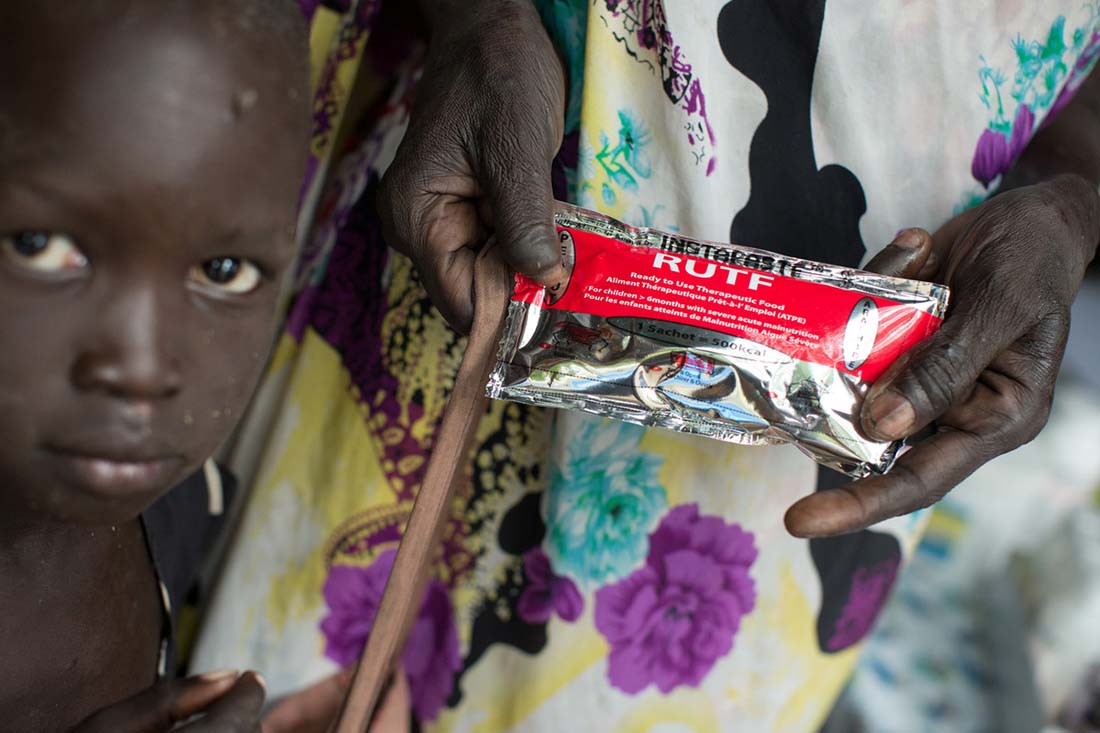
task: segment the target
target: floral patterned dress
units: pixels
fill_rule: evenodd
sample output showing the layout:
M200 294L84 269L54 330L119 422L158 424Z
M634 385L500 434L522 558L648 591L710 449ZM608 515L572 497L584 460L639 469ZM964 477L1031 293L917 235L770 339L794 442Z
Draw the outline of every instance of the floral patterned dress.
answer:
M899 518L852 536L806 542L785 533L782 513L798 496L843 482L787 447L746 448L567 413L496 402L486 410L426 597L402 658L422 730L496 733L507 731L809 731L817 729L856 663L857 654L925 523L921 515ZM1075 0L951 3L844 0L540 0L542 17L567 62L570 83L566 139L553 174L558 196L631 222L848 265L863 263L905 226L933 227L989 193L1037 128L1074 92L1100 51L1098 7ZM340 29L318 54L317 138L326 140L349 85L346 65L361 64L382 94L356 126L303 215L312 223L285 329L232 459L250 494L194 655L196 669L243 665L261 669L276 697L351 664L371 624L444 410L463 345L431 305L407 260L387 250L375 213L375 191L405 128L418 76L419 50L385 32L370 34L378 3L308 3L315 26Z

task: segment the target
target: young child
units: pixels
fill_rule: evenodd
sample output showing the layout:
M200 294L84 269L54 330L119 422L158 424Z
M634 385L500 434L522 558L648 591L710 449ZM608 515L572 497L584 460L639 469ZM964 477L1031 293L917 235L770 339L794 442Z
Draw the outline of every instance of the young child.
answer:
M295 208L308 139L306 32L294 0L9 0L0 5L0 90L0 511L0 728L16 731L60 730L85 722L83 730L163 730L202 711L210 728L253 730L264 695L258 676L231 672L158 685L169 628L152 528L142 512L208 460L243 411L273 339L278 282L292 261ZM176 522L178 539L200 528Z

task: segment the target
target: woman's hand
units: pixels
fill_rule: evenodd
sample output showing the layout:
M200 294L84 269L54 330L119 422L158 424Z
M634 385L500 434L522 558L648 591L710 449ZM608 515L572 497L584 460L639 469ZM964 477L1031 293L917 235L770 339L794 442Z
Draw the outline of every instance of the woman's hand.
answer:
M388 243L414 260L426 290L448 321L459 330L468 330L472 317L472 276L476 250L494 233L504 257L512 267L551 287L565 278L553 224L551 165L563 138L564 76L561 63L530 0L468 0L460 12L442 13L433 19L429 51L408 130L382 182L379 205ZM428 7L442 0L423 0Z
M235 670L181 679L162 681L130 698L96 713L75 728L73 733L159 733L176 730L192 733L259 733L261 709L265 698L265 687L260 677L254 672L239 674ZM175 725L196 719L179 727Z
M920 276L951 286L952 307L940 331L900 359L872 388L860 414L865 433L881 441L906 438L929 426L932 433L900 458L889 474L860 480L836 490L821 492L801 499L786 513L787 528L798 537L814 537L846 533L931 505L987 461L1032 440L1046 423L1069 327L1069 310L1100 238L1100 200L1095 189L1079 176L1062 176L1048 182L1008 191L953 219L936 234L931 266L925 266Z

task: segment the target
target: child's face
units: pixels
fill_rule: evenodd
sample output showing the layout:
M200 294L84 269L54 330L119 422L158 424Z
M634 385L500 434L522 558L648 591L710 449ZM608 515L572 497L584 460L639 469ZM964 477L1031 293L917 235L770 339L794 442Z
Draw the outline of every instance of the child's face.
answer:
M302 60L277 43L227 28L220 37L201 22L154 9L162 3L125 3L130 11L115 23L97 24L56 12L34 10L38 3L18 3L20 10L4 12L20 24L0 46L0 87L5 91L0 117L0 513L6 521L47 520L112 523L132 518L211 455L240 416L262 368L273 334L277 284L292 258L292 231L308 133Z

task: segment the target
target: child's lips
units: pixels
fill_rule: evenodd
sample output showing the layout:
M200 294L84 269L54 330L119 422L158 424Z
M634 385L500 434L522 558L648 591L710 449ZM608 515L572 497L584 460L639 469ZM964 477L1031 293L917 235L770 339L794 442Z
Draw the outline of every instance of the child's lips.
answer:
M183 461L182 457L173 455L155 456L98 455L94 452L57 449L51 449L60 472L66 481L97 494L118 494L145 493L163 490L170 481L177 476Z

